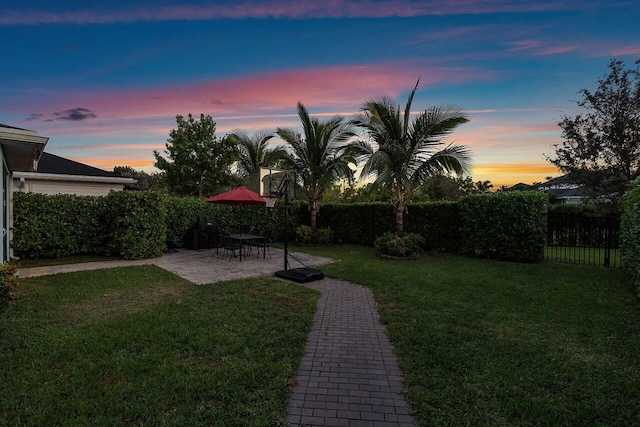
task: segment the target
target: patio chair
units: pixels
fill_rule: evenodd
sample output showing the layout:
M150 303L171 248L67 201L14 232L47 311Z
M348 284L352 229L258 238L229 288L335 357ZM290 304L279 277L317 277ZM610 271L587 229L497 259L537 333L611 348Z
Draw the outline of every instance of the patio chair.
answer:
M230 262L232 258L237 257L236 252L237 251L239 255L242 250L242 244L235 242L228 236L222 236L222 241L223 247L222 245L223 253L222 258L224 258L224 253L231 252L229 260Z
M261 240L249 241L248 244L251 248L256 248L257 253L257 257L259 257L260 251L261 250L263 251L263 255L269 254L270 258L272 257L270 253L269 244L269 235L268 235L263 239L265 240Z
M211 244L211 248L216 250L216 255L220 255L220 249L222 249L226 246L222 239L219 232L216 226L216 230L213 232L212 237Z

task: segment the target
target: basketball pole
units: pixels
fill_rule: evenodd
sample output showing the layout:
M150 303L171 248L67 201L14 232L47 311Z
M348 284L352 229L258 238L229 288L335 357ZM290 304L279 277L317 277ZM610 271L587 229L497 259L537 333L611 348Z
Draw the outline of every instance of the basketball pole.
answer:
M288 271L288 209L290 204L289 187L289 179L288 175L285 175L284 182L284 244L284 271Z

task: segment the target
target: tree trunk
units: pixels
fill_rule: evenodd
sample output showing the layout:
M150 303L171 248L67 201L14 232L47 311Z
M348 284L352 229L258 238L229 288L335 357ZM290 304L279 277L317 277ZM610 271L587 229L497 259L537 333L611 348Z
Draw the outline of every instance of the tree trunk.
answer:
M317 226L317 222L318 202L316 201L311 201L310 204L310 225L312 230L316 232Z
M396 208L395 215L396 213L396 233L401 236L403 235L403 215L405 207L405 203L402 201L398 201Z

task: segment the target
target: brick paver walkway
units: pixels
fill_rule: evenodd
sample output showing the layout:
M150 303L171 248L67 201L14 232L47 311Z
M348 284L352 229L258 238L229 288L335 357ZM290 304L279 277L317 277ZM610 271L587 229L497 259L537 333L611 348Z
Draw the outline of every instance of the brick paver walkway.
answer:
M311 288L319 290L321 295L306 346L306 354L302 360L288 410L287 420L294 426L411 426L415 425L409 406L401 394L403 389L401 372L398 368L392 347L386 335L384 326L380 322L372 292L367 288L347 282L331 279L325 279L307 284Z

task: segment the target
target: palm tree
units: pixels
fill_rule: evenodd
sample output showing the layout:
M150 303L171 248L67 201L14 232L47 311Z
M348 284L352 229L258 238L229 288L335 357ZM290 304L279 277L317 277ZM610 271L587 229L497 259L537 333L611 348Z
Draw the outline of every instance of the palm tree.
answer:
M445 105L431 107L411 118L411 105L420 80L418 80L406 103L403 114L399 106L394 106L393 101L387 97L366 102L362 108L363 112L353 123L365 129L372 143L361 141L354 143L360 151L362 159L366 161L361 174L361 179L375 174L376 178L374 184L387 188L396 204L396 232L401 235L403 231L403 214L407 204L415 196L426 179L434 175L454 172L459 175L466 171L470 164L470 152L465 146L449 144L445 145L443 138L453 131L456 127L468 121L463 112L455 106Z
M474 185L476 194L477 193L489 193L490 191L493 187L493 185L490 180L487 180L483 181L477 181Z
M278 128L276 133L290 146L292 152L290 157L286 160L306 191L310 208L312 230L316 231L316 222L319 209L319 201L324 191L341 179L353 180L353 172L349 164L356 164L356 160L348 151L347 141L355 135L350 124L344 121L343 117L336 116L324 122L310 118L307 110L300 101L297 106L298 113L303 129L303 135L294 129Z
M259 171L260 167L273 167L278 165L278 162L282 160L287 154L286 150L280 145L269 149L268 141L275 136L262 131L257 132L252 136L241 130L237 130L230 134L229 138L236 144L236 148L238 155L237 167L239 175L243 178L251 174Z

